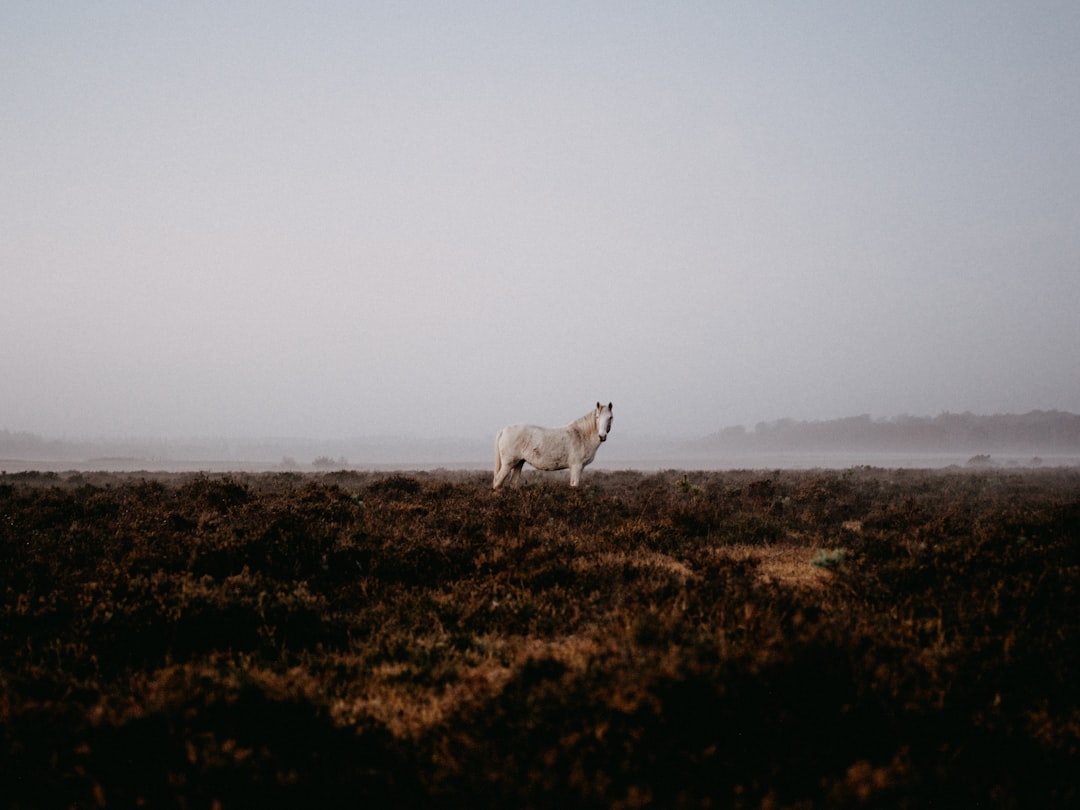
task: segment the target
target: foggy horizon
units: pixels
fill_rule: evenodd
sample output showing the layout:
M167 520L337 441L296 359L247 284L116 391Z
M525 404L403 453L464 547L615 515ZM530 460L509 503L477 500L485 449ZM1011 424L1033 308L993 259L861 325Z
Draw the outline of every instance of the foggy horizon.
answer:
M191 4L163 10L125 1L102 7L63 2L1 6L0 270L5 294L0 327L0 430L58 438L473 438L514 422L565 425L601 401L614 403L614 436L697 438L730 426L871 416L1080 412L1080 317L1080 48L1080 6L1050 2L914 4L879 9L857 4L506 5L502 4Z
M987 415L943 413L933 417L905 415L876 420L867 414L826 421L777 420L752 426L727 426L704 435L690 437L627 435L614 436L594 463L600 469L696 469L850 467L863 465L896 467L995 466L1080 466L1080 414L1056 411L1035 411L1024 414ZM452 437L386 436L319 439L304 437L182 437L169 439L138 437L52 438L0 430L0 461L4 473L37 470L72 471L245 471L365 469L490 469L491 436Z
M499 428L494 428L486 433L458 434L387 433L328 435L283 435L242 433L228 434L194 433L185 435L173 434L77 434L73 433L51 434L20 430L0 425L0 438L22 436L45 442L70 443L139 443L168 445L190 443L230 442L240 444L256 444L262 442L308 442L314 444L325 444L359 442L376 444L413 443L419 444L427 440L446 443L493 439ZM625 437L644 442L683 441L690 442L740 430L750 435L758 431L788 424L799 426L829 425L864 420L876 425L898 424L907 421L930 421L947 417L970 418L982 420L1022 418L1035 415L1073 419L1080 419L1080 414L1058 409L1033 409L1022 413L980 413L965 411L944 410L936 414L897 414L881 416L866 413L845 415L828 419L797 419L786 416L770 420L758 420L752 423L702 425L700 431L693 433L668 433L618 430L618 438Z

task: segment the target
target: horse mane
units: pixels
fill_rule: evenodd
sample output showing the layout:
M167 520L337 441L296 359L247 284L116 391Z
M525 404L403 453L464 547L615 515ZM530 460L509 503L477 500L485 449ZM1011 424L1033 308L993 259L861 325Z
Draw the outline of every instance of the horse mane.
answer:
M571 422L568 426L578 433L588 438L598 436L598 431L593 411L590 412Z

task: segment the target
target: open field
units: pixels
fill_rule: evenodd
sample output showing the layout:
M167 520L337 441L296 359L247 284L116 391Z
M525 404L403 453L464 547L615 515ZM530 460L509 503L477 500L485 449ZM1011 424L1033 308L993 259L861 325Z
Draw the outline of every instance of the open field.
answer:
M1062 807L1080 805L1080 470L923 471L859 468L833 471L719 472L587 472L581 489L570 490L561 476L526 476L527 487L494 495L488 473L12 474L0 475L0 795L9 807L104 806L200 807L390 805L401 807Z

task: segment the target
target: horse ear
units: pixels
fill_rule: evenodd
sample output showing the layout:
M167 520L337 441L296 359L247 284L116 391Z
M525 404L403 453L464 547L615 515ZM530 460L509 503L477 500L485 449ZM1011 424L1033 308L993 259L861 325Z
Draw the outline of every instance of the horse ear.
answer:
M596 410L599 411L601 410L601 405L599 401L597 401L596 404Z
M612 403L610 401L608 405L608 410L611 411L612 411L613 407Z

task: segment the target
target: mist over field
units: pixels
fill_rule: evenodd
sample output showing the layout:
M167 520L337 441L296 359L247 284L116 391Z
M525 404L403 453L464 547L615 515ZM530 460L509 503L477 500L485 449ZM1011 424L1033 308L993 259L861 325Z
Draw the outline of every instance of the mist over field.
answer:
M798 422L788 419L748 427L733 426L699 437L658 437L612 434L591 465L597 469L683 469L840 468L861 465L890 467L1001 466L1069 466L1080 464L1080 415L1058 412L1032 412L1022 415L942 414L936 417L900 417L876 420L866 415L822 422ZM144 439L69 440L0 431L0 469L11 472L34 469L71 470L212 470L491 469L493 437L419 439L406 437L377 437L330 440L304 438L148 440Z
M599 400L615 403L615 438L596 463L650 450L649 457L730 426L951 413L1079 412L1080 238L1080 5L1055 2L680 4L290 3L149 5L125 1L106 4L8 3L0 5L0 233L0 431L70 440L158 442L175 458L188 437L237 437L198 451L216 458L247 458L266 437L311 437L267 452L269 457L375 459L486 460L488 437L508 422L565 425ZM110 446L92 454L153 457L156 451ZM394 436L425 445L382 451ZM465 437L461 446L439 448L440 437ZM374 444L339 444L348 437L372 437Z

